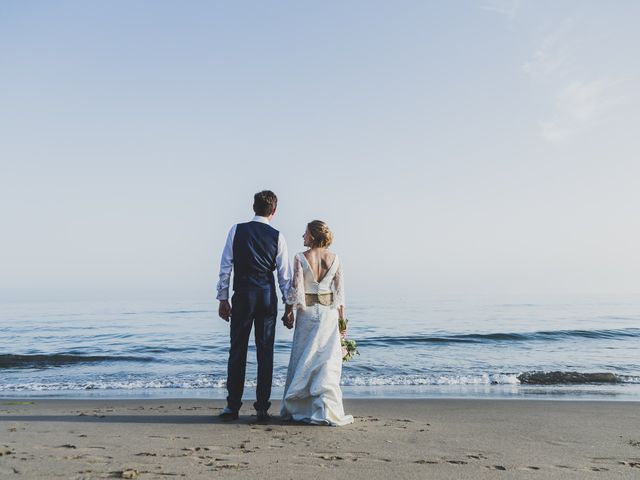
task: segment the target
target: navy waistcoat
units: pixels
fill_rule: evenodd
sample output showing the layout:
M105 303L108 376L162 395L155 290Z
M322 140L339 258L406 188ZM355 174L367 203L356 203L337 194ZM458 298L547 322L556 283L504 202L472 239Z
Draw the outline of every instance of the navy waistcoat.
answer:
M278 244L279 232L268 224L252 221L252 222L237 224L233 244L233 256L234 272L233 289L246 288L263 288L275 286L273 273L276 268L276 258L278 250Z

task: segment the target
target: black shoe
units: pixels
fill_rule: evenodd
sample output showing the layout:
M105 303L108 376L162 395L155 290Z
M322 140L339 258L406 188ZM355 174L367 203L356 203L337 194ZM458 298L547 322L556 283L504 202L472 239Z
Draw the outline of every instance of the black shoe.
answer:
M258 410L256 411L257 419L257 423L265 423L269 421L271 417L268 412L267 410Z
M228 421L237 420L239 416L237 410L232 410L231 408L227 407L219 414L218 418L224 421Z

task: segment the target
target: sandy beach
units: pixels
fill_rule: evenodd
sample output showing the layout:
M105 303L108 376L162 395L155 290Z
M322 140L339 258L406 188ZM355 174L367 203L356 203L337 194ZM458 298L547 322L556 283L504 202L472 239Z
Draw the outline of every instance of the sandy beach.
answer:
M309 426L282 422L276 417L267 425L256 424L250 408L243 409L238 422L222 423L215 417L224 404L218 400L81 400L5 399L0 401L0 478L209 478L213 475L227 478L353 478L358 479L421 478L640 478L640 403L624 402L484 400L453 400L441 399L407 400L362 399L345 401L346 410L356 416L355 424L340 428ZM271 411L278 412L277 401Z

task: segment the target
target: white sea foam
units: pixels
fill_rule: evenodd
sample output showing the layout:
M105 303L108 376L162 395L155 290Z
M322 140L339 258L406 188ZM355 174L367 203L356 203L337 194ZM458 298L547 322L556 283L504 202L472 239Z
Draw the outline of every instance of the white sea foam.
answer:
M343 378L342 385L351 386L385 386L440 385L465 385L520 384L516 374L483 374L479 375L455 375L451 376L437 375L415 376L398 375L382 376L370 376L366 377L356 376Z
M6 384L0 384L0 391L37 391L100 390L174 389L222 389L226 387L226 379L209 375L197 375L186 377L143 379L123 379L77 382L53 382L45 383L37 382ZM483 374L481 375L456 375L450 376L436 375L414 376L399 375L377 376L345 376L342 380L342 386L395 386L448 385L515 385L520 383L515 374ZM285 387L285 378L277 375L273 380L273 387ZM246 387L254 388L256 384L256 379L250 379L245 382Z
M11 392L30 392L88 390L127 390L156 389L182 389L186 390L201 389L224 389L226 385L226 378L205 374L157 378L135 378L88 381L78 381L7 383L0 384L0 391ZM342 385L352 387L413 386L516 385L520 385L519 373L483 373L481 374L451 375L363 375L345 375L342 379ZM620 384L640 384L640 376L618 376ZM284 387L286 378L277 374L273 379L273 387ZM248 379L244 385L249 388L255 388L257 383L255 379Z

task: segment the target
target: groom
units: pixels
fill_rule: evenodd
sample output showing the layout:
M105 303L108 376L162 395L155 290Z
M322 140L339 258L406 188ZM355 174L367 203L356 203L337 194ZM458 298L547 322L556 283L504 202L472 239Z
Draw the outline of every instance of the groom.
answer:
M234 225L229 232L221 260L217 298L219 302L219 316L230 323L230 345L227 384L227 406L220 415L221 419L228 421L237 419L244 387L248 343L251 330L254 325L257 356L257 399L254 405L259 423L268 420L272 382L274 342L277 312L277 297L273 272L277 269L278 283L285 303L291 276L285 237L269 225L276 212L277 198L273 192L266 190L255 194L253 208L255 215L250 222ZM234 274L232 300L229 304L229 285L232 269ZM286 305L285 318L290 321L293 315L291 305Z

